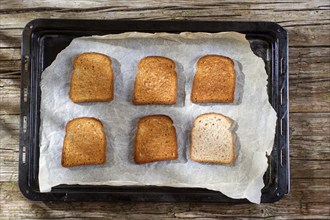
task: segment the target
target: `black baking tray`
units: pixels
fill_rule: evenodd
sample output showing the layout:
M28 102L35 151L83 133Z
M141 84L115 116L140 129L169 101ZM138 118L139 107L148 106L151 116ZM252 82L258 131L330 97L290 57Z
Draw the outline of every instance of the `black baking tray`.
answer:
M113 34L136 31L153 33L158 32L178 33L183 32L208 32L213 33L217 32L234 31L246 34L254 53L263 58L268 76L268 88L269 100L276 111L278 117L274 144L272 152L268 159L269 166L264 176L265 186L262 190L261 203L267 203L277 201L289 192L290 184L289 163L288 104L288 38L287 31L277 24L270 22L236 22L202 21L152 21L130 20L70 20L48 19L37 19L28 23L23 31L22 52L20 123L19 166L19 186L22 193L29 199L47 201L130 201L193 202L229 202L236 203L247 202L247 199L232 199L227 197L219 192L198 188L183 188L144 186L100 186L62 185L54 187L50 193L40 193L38 183L39 153L40 100L41 100L40 80L43 70L50 65L60 51L70 44L74 38L83 36Z

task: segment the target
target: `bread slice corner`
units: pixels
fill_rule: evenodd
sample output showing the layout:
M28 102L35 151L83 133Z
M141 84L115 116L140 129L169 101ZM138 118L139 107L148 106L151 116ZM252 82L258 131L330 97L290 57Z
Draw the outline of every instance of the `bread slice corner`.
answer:
M221 164L232 164L235 158L233 135L231 129L233 122L227 117L223 115L216 113L206 113L198 116L194 121L191 136L190 159L196 162L207 162Z

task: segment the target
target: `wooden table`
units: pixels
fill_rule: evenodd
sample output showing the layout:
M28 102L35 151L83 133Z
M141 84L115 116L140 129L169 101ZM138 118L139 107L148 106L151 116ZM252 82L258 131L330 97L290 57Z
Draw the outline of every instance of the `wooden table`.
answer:
M278 219L295 218L325 219L330 217L330 125L329 121L330 107L330 16L328 0L272 1L261 1L245 0L239 3L229 0L188 1L184 0L168 1L173 3L160 3L156 1L111 1L111 5L101 1L66 1L62 0L52 1L48 0L32 1L2 0L0 4L0 107L1 128L0 133L0 191L0 219L39 218L79 218L87 217L139 219L192 218L250 218L265 217ZM20 99L20 57L21 33L26 23L35 18L69 18L92 19L128 19L163 20L168 19L235 21L275 21L288 30L290 41L290 130L291 190L290 194L274 204L216 204L194 203L94 203L82 202L70 203L48 202L35 202L27 200L20 192L18 186L19 103Z

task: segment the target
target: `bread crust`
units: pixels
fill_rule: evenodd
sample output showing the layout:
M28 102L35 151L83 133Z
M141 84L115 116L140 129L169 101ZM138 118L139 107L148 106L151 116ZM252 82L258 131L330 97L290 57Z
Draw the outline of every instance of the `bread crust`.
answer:
M114 73L112 67L112 60L106 55L100 53L92 52L87 53L83 53L76 56L73 62L73 70L71 76L71 82L70 87L69 96L72 101L76 103L89 102L106 102L114 100ZM83 86L90 86L95 85L97 88L93 95L87 95L81 94L86 92L83 88L79 88L82 86L81 81L81 77L78 77L75 71L76 71L79 66L90 69L90 65L80 62L79 61L87 57L93 59L97 59L102 61L101 69L102 69L101 73L104 75L101 79L95 79L92 84L90 83ZM94 64L92 70L89 70L90 74L94 76ZM107 74L109 76L105 76ZM95 97L89 97L93 96Z
M233 121L229 119L229 118L222 114L218 113L210 112L212 113L208 113L202 114L198 116L194 119L192 131L190 138L190 144L191 142L190 151L190 157L192 161L199 162L211 163L222 164L232 164L235 158L234 146L234 142L233 135L231 135L232 149L232 157L230 161L226 162L221 162L214 160L200 160L196 158L193 157L192 152L192 148L194 147L193 136L193 130L195 127L197 123L198 119L199 119L206 116L212 116L212 115L216 116L220 116L224 118L230 124L229 129L229 131L233 124Z
M151 115L140 118L138 123L135 137L134 146L134 159L136 164L141 164L160 161L167 160L174 160L178 158L178 154L177 137L175 128L173 124L173 120L169 117L165 115Z
M135 81L134 85L133 104L137 105L156 104L168 105L175 104L177 100L177 74L175 70L175 62L168 58L160 56L147 56L140 60L138 66L138 70ZM149 74L146 78L145 73Z
M196 66L196 70L193 82L190 100L194 103L231 103L234 101L234 97L236 80L236 76L234 68L234 64L233 60L228 57L223 56L219 55L205 55L198 60Z
M82 117L80 118L76 118L69 121L66 126L66 132L63 143L61 163L63 167L70 167L84 165L89 165L104 164L106 161L106 136L102 122L98 119L91 117ZM101 139L100 137L101 144L95 141L90 140L90 136L94 135L91 132L75 130L75 125L81 127L77 124L84 124L89 122L87 121L93 121L100 128L101 134ZM77 145L79 145L80 154L78 154L76 158L73 154L66 152L72 150L72 148L76 148ZM74 132L79 138L75 140L74 146L70 146L70 142L72 141L72 137L69 137L69 135L73 135L72 132ZM86 142L91 142L90 144L100 145L100 149L92 149L96 146L86 147ZM82 161L72 161L72 159L77 159L80 155L80 157L88 155L88 159L84 158L78 158ZM84 139L84 135L88 135L88 137ZM88 151L88 153L80 151Z

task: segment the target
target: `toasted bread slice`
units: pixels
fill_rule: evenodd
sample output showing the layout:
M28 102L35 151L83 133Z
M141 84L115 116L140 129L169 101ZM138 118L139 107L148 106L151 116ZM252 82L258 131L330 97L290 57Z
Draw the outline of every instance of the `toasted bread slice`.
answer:
M200 58L197 63L197 69L194 78L191 95L191 101L195 103L204 103L208 102L213 103L232 103L234 100L235 85L236 81L236 76L234 68L234 62L230 58L218 55L207 55Z
M174 61L168 58L157 56L150 56L144 58L139 62L138 67L138 71L136 76L134 88L133 103L137 105L148 104L175 104L177 99L177 74L175 70L175 65Z
M222 164L231 164L234 160L235 157L234 152L234 146L233 135L231 131L232 121L227 117L217 113L206 113L208 114L203 114L197 117L194 121L191 137L191 141L190 154L191 160L198 162L208 162Z
M66 126L66 135L65 135L62 153L62 166L67 167L77 166L82 165L88 165L101 164L105 163L106 159L106 136L104 131L102 122L95 118L84 117L74 119L68 122Z
M91 53L84 53L79 55L75 58L73 63L74 67L72 74L70 90L69 96L73 102L77 103L84 102L102 102L109 101L113 100L114 96L114 76L112 67L112 63L111 59L107 56L103 54L93 52Z
M146 163L165 160L173 160L178 158L177 140L176 131L171 118L167 116L163 115L153 115L147 116L141 118L138 123L136 137L135 136L134 156L135 162L138 164Z

